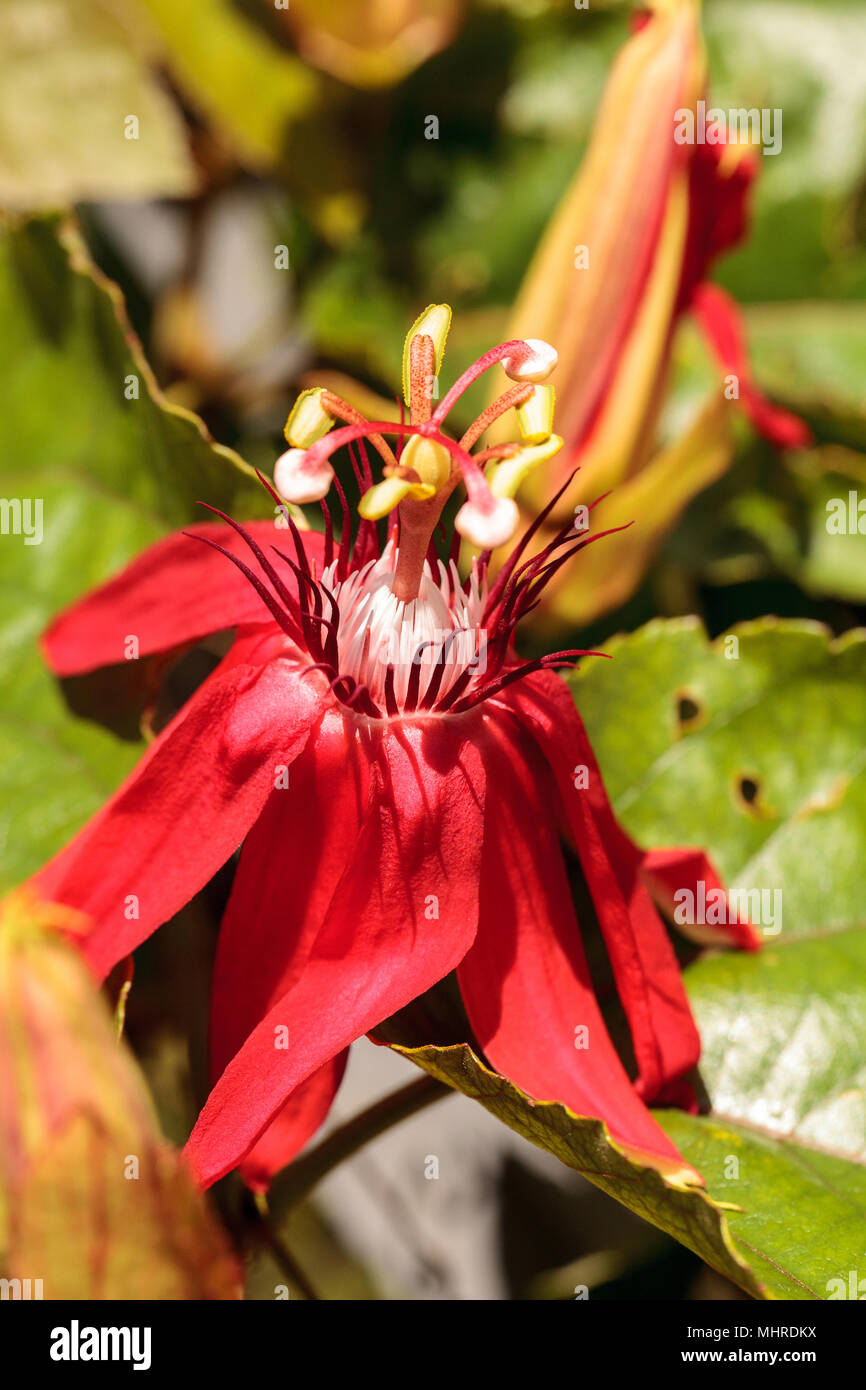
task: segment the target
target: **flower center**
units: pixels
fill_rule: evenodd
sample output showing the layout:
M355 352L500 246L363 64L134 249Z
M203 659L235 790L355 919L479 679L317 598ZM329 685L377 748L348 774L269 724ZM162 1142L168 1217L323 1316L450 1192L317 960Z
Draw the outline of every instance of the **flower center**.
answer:
M333 595L339 612L337 639L340 672L367 688L377 705L386 701L386 682L393 680L393 695L401 710L412 687L416 696L428 688L434 672L439 676L438 695L443 698L463 674L469 674L466 692L482 679L486 668L486 634L481 624L486 602L486 583L480 583L475 568L465 590L453 561L447 566L438 560L436 576L425 560L417 598L404 603L391 589L400 551L391 539L379 557L340 581L336 561L323 572L320 584Z

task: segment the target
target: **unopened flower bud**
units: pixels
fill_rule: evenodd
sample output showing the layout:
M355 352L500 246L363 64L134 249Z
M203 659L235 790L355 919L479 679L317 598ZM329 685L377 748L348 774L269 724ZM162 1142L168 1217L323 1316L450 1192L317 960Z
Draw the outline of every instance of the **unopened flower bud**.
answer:
M90 920L22 889L0 905L0 1276L11 1281L41 1280L37 1299L230 1299L239 1296L238 1273L221 1232L213 1224L178 1155L161 1136L147 1089L129 1051L116 1040L110 1016L84 961L69 941L91 929Z

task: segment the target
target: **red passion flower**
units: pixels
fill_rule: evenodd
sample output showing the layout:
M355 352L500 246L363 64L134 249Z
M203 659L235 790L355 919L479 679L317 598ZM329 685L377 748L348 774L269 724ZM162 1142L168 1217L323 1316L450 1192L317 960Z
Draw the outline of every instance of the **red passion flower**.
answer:
M210 522L159 542L116 577L58 617L45 636L47 659L61 677L119 662L133 632L141 656L177 648L231 627L236 634L227 656L162 732L108 804L36 877L40 895L88 914L94 926L80 946L100 977L182 907L242 847L218 944L212 994L212 1090L189 1139L187 1155L202 1186L239 1166L249 1184L262 1187L305 1143L328 1112L350 1044L455 970L475 1040L491 1065L537 1101L560 1101L575 1113L604 1119L614 1143L677 1180L699 1182L646 1107L646 1102L693 1103L685 1076L698 1060L699 1040L659 906L671 910L675 890L719 881L697 849L642 851L617 822L572 695L554 668L573 665L580 651L521 661L513 647L513 631L557 569L598 537L565 526L539 555L525 557L539 518L490 580L489 549L508 541L518 518L512 495L528 470L557 450L551 389L539 384L557 361L547 344L518 339L487 352L433 408L450 310L431 305L407 336L403 381L409 420L369 422L330 390L303 392L285 427L290 446L275 468L276 522ZM612 1044L594 993L564 866L560 835L578 852L631 1033L637 1076L633 1083ZM497 361L515 383L456 440L445 433L445 416L470 382ZM348 443L362 491L357 534L329 458ZM447 559L434 545L444 503L461 480L467 489ZM514 407L522 438L470 453L489 423ZM725 928L695 928L702 938L754 947L751 927L736 921ZM322 500L325 533L298 529L292 504ZM481 549L463 581L456 564L460 535ZM343 526L337 542L324 496L332 486L340 499ZM374 483L364 440L382 456L383 478Z

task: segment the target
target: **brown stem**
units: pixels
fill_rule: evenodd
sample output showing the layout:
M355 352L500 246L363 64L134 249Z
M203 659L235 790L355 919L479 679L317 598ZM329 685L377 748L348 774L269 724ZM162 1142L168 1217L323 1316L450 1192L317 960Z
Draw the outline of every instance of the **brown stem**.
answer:
M450 1087L430 1076L424 1076L386 1097L339 1127L313 1148L290 1165L275 1183L275 1202L290 1207L298 1205L320 1181L342 1162L391 1127L445 1096L453 1093Z
M271 1226L266 1206L257 1201L258 1221L257 1231L262 1244L266 1247L283 1274L300 1289L305 1299L309 1301L321 1301L318 1294L291 1252Z

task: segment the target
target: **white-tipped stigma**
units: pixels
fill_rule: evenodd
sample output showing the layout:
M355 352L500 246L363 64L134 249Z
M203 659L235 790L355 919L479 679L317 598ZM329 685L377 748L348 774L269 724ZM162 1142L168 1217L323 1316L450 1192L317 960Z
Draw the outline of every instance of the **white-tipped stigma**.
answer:
M505 497L495 498L492 506L483 509L470 501L465 502L455 517L455 528L467 541L483 550L493 549L506 543L512 538L519 524L519 508L512 498Z
M558 363L558 353L552 346L543 340L535 339L524 339L523 350L503 358L501 364L509 378L517 382L525 382L540 383L546 380Z
M288 502L301 505L321 500L327 495L334 477L333 470L328 462L324 461L312 470L304 464L307 455L305 449L291 448L277 458L274 468L274 484L277 491Z
M486 665L486 635L480 625L486 602L486 586L480 586L474 565L467 591L463 587L455 565L438 562L438 577L434 577L429 562L425 562L418 597L407 603L397 599L391 590L397 559L397 547L390 539L381 556L340 582L336 578L336 563L324 570L320 585L334 595L339 611L338 641L339 671L367 687L374 701L384 708L388 666L394 669L394 695L401 709L407 694L414 664L421 664L419 691L422 698L441 657L445 668L437 698L442 699L465 670L474 672L466 690L481 682Z

